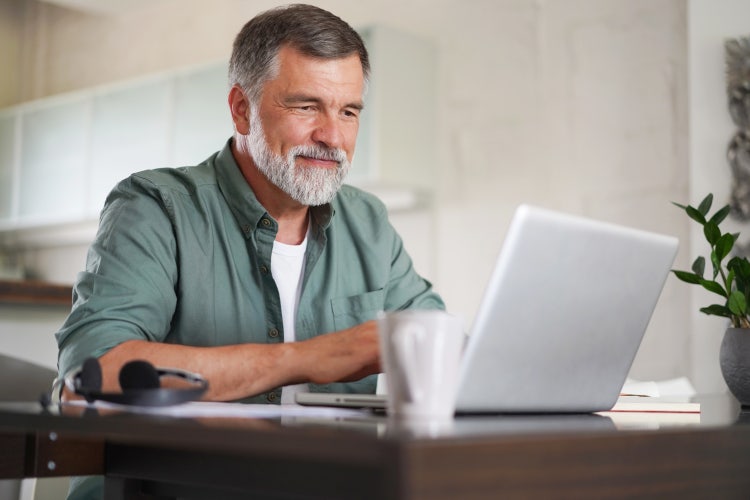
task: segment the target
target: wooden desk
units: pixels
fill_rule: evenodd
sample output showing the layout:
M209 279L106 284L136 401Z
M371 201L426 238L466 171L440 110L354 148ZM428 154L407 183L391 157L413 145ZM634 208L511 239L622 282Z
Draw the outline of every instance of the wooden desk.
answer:
M89 461L76 470L76 460L67 459L66 474L105 472L107 498L134 498L136 491L150 494L196 498L411 499L582 498L750 498L750 425L736 421L736 414L695 426L679 426L655 430L618 430L611 420L596 415L457 418L451 429L414 428L379 417L340 421L235 419L221 418L195 419L158 418L132 414L65 416L40 412L35 405L0 405L0 450L15 439L16 453L21 449L19 436L23 436L24 461L44 464L45 456L28 445L53 432L80 445L79 455L88 456L102 446L101 462ZM18 461L0 451L0 475L19 474ZM704 403L704 415L711 413Z

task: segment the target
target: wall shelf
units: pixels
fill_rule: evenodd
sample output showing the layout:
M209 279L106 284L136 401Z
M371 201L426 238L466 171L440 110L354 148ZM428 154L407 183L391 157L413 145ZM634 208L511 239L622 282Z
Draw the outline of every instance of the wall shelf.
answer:
M72 287L70 286L38 281L16 281L0 280L0 304L27 305L64 306L70 308L72 305Z

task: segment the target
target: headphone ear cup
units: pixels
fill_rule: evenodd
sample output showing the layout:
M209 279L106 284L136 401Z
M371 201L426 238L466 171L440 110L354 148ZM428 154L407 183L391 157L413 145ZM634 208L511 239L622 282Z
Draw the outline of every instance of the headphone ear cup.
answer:
M80 392L86 399L90 403L96 399L96 395L101 392L102 382L102 370L97 358L89 357L84 360L77 380Z
M157 369L150 363L143 360L134 360L125 364L121 369L119 375L119 383L123 391L143 389L156 389L160 387L160 379Z
M97 400L124 405L149 406L170 406L198 399L204 394L208 387L208 381L203 377L183 370L173 369L157 369L149 362L142 360L136 360L126 363L120 370L119 379L122 392L102 392L102 370L98 359L92 357L86 359L78 370L66 378L63 383L72 391L84 397L89 404ZM162 376L178 377L190 383L191 387L183 388L161 388L160 380Z

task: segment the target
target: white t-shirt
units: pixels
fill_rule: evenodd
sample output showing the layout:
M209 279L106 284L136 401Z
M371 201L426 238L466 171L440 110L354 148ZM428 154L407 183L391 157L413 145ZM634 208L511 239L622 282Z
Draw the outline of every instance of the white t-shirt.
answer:
M308 225L308 233L302 243L298 245L289 245L274 241L271 259L271 272L279 293L285 342L295 342L295 323L304 269L304 261L308 238L310 230ZM304 383L282 387L281 404L294 404L296 392L308 392L307 384Z

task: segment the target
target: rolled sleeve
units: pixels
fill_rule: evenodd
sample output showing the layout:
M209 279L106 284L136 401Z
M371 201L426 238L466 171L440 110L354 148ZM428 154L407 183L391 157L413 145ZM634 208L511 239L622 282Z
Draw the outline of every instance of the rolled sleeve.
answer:
M102 214L98 233L87 257L86 272L79 273L74 289L74 304L70 315L56 336L59 347L59 370L62 375L79 365L87 356L100 356L120 343L134 339L164 341L176 304L175 284L177 280L176 245L168 208L168 200L164 200L157 191L132 177L118 185L109 196Z

